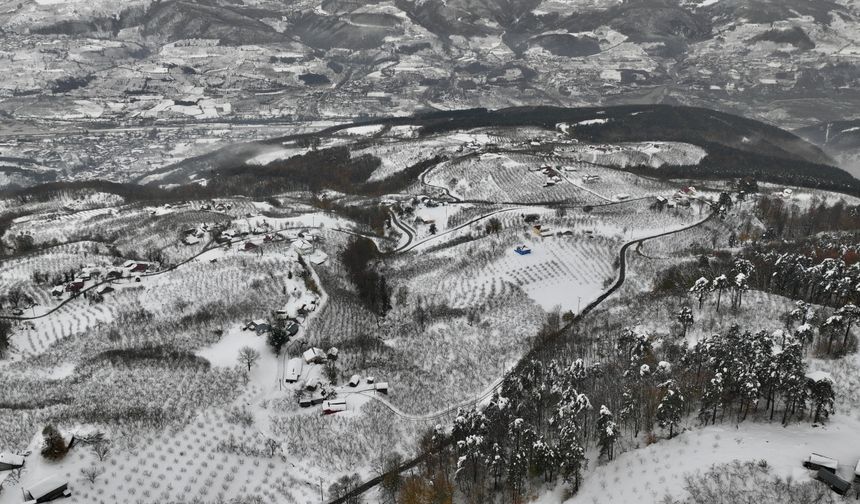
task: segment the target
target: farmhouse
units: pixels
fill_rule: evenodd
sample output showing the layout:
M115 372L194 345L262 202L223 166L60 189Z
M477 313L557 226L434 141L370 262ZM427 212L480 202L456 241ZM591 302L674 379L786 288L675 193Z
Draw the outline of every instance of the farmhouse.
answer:
M26 504L47 502L60 497L68 497L72 495L68 489L68 485L67 481L58 475L52 475L30 486L24 492L25 499L28 499Z
M4 471L19 468L23 466L25 462L25 460L23 456L13 454L5 452L1 452L0 455L0 471Z
M316 347L312 347L303 353L303 359L308 363L320 363L325 361L326 357L322 350Z
M299 380L302 370L303 366L303 362L301 358L291 358L287 363L285 375L285 381L289 383L293 383Z

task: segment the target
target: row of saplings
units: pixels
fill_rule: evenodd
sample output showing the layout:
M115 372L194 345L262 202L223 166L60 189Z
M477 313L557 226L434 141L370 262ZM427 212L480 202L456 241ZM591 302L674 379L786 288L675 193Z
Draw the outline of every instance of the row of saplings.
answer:
M723 334L717 334L690 347L666 344L655 350L648 334L626 329L612 338L614 351L609 359L589 365L578 359L572 365L534 360L525 361L519 372L510 376L485 408L459 411L450 435L439 429L425 436L422 448L428 455L418 476L405 477L398 487L400 503L442 502L457 492L469 502L480 503L502 496L516 502L522 500L529 483L549 482L561 478L576 492L587 464L586 451L596 449L601 460L612 460L618 446L625 448L658 441L653 429L658 426L671 438L688 423L741 422L749 419L788 422L805 418L821 423L833 412L834 394L830 381L809 381L800 343L788 334L783 342L764 331L752 333L734 326Z

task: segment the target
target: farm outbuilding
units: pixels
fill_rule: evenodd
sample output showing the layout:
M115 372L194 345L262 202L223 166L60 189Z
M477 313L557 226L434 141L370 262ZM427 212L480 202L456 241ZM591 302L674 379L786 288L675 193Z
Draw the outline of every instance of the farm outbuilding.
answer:
M0 471L12 470L19 468L23 466L25 462L24 456L8 453L3 451L0 455Z
M103 284L105 285L101 285L97 290L97 293L103 295L114 291L113 287L107 284Z
M360 375L356 374L353 374L348 382L349 387L357 387L360 383L361 379Z
M62 296L65 291L64 287L61 285L59 286L54 286L51 291L51 295L57 297L58 297Z
M331 399L333 400L323 401L322 406L322 414L327 415L345 411L347 410L347 405L345 399Z
M293 383L299 380L302 370L303 366L303 362L301 358L293 358L288 361L285 374L285 381L289 383Z
M299 331L300 327L298 323L293 320L289 320L285 325L285 331L289 337L295 336Z
M307 349L303 354L304 361L310 364L311 363L319 363L325 361L326 357L324 352L321 349L314 347Z
M816 475L816 479L828 485L830 489L840 495L845 495L851 487L851 484L827 469L820 469Z
M58 475L52 475L30 486L24 490L24 495L27 500L26 504L47 502L60 497L68 497L72 495L68 488L68 481Z
M313 253L314 249L313 245L305 239L299 239L292 244L292 247L300 254L304 255Z
M329 360L336 360L339 354L339 351L337 347L332 347L327 350L326 355Z
M81 291L86 283L82 280L74 280L66 285L65 290L68 292L76 293Z
M815 453L811 453L803 462L803 466L812 470L819 470L823 469L835 473L838 466L838 460Z
M385 394L387 395L388 391L388 383L386 382L379 382L374 385L374 390L380 393Z

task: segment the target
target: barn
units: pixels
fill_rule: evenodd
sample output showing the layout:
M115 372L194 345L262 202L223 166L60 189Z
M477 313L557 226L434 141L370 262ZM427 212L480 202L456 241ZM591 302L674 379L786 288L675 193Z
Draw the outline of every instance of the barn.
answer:
M25 460L23 456L13 454L5 452L1 452L0 455L0 471L12 470L24 466Z
M27 500L26 504L47 502L60 497L68 497L72 495L68 487L68 482L63 478L58 475L52 475L30 486L24 490L24 495Z

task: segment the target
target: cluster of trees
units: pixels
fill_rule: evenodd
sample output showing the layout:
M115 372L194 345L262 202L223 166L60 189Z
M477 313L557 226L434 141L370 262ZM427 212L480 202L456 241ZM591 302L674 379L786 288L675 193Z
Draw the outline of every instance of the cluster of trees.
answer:
M425 485L412 491L443 492L445 480L454 483L470 502L489 502L493 493L506 492L514 502L523 496L530 480L551 481L560 476L575 492L587 463L585 452L595 447L603 459L611 460L625 435L634 443L656 441L655 431L661 428L669 438L680 432L685 418L696 416L702 424L728 421L739 423L751 418L786 423L808 417L815 422L824 421L833 410L834 394L830 380L808 381L801 343L788 333L749 332L735 325L727 331L699 341L696 345L665 343L655 348L649 335L626 328L612 337L613 350L604 360L588 363L580 358L567 365L557 360L526 359L505 381L486 407L459 411L450 434L440 428L428 434L422 444L430 456L423 466Z
M772 239L779 239L796 240L823 232L838 231L855 231L860 228L860 208L847 204L843 201L839 201L832 205L826 205L823 201L813 204L805 211L785 200L777 197L760 197L756 202L754 212L757 217L764 223L767 229L766 237Z
M740 307L743 299L743 294L750 289L749 278L755 269L752 263L744 259L736 259L727 274L720 274L710 280L704 276L697 279L689 291L697 298L699 309L702 309L706 299L714 293L716 300L716 309L719 313L723 296L726 292L730 294L731 308L735 309Z
M391 308L391 297L392 291L388 284L386 279L377 269L373 262L381 258L381 254L373 241L363 237L353 237L340 253L340 258L346 269L349 279L356 288L359 298L368 309L379 316L384 316Z

